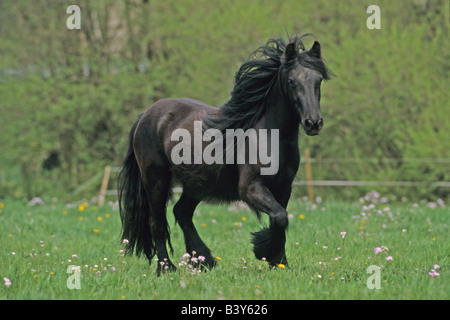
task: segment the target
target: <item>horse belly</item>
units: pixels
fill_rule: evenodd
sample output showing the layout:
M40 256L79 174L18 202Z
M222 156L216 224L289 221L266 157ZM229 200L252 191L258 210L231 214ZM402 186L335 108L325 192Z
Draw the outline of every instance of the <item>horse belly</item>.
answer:
M181 184L184 192L200 200L216 202L219 201L234 201L239 200L238 185L238 174L237 167L233 166L205 165L177 165L172 167L172 170L175 180Z

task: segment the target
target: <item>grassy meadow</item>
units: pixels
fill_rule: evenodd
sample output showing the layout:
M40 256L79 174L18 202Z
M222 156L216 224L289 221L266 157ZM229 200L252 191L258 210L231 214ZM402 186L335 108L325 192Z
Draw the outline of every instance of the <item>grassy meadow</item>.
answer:
M113 202L98 208L94 203L80 202L70 204L36 199L29 203L17 200L3 200L0 204L0 299L115 299L119 300L140 299L256 299L450 299L448 272L450 245L448 238L448 226L450 222L450 209L441 200L436 202L397 200L372 192L352 203L342 203L334 201L319 201L313 204L304 199L292 199L289 205L290 222L286 245L289 267L281 265L272 271L265 262L254 259L250 242L250 234L268 221L259 222L251 211L239 204L218 206L202 204L196 209L195 222L200 234L218 261L217 267L207 272L194 271L188 259L181 259L185 251L181 229L175 225L170 204L168 214L172 232L171 237L175 251L172 260L176 265L181 262L177 272L165 274L159 278L155 277L156 261L149 268L146 259L133 256L124 256L119 239L120 221L117 205ZM67 272L70 265L80 266L80 289L68 289L67 281L71 274ZM367 271L370 265L379 266L380 289L369 289L367 283L376 283L369 279L374 273Z

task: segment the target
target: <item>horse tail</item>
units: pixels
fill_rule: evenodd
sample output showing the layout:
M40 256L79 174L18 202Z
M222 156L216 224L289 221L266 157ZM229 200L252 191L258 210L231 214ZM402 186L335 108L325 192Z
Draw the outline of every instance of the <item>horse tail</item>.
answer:
M126 244L125 251L126 254L132 254L134 251L138 257L143 251L150 260L155 255L155 247L152 239L151 230L149 224L149 218L150 208L144 186L142 182L140 170L137 163L133 147L134 134L140 118L143 115L139 115L130 132L129 137L129 147L120 172L118 182L118 189L119 207L122 225L122 242Z

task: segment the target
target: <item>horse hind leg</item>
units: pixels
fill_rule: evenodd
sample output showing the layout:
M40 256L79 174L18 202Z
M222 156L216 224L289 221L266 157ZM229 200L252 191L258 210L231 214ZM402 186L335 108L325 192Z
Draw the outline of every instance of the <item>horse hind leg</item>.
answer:
M216 260L211 254L210 250L201 239L193 223L192 219L194 211L199 202L199 201L183 193L178 201L175 205L173 210L176 220L179 224L183 232L187 253L191 255L195 252L195 257L199 260L198 264L209 269L215 266ZM199 259L200 257L204 257L204 261L203 258Z

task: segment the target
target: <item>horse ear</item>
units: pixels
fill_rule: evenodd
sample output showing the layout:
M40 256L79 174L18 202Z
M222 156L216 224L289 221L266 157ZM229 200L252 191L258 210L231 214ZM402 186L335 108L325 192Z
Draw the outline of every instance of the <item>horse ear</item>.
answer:
M312 47L309 51L309 54L316 58L321 59L321 47L319 42L315 41Z
M289 62L293 60L297 55L297 51L296 44L293 42L291 42L287 44L285 51L282 57L282 58L284 61L285 62Z

